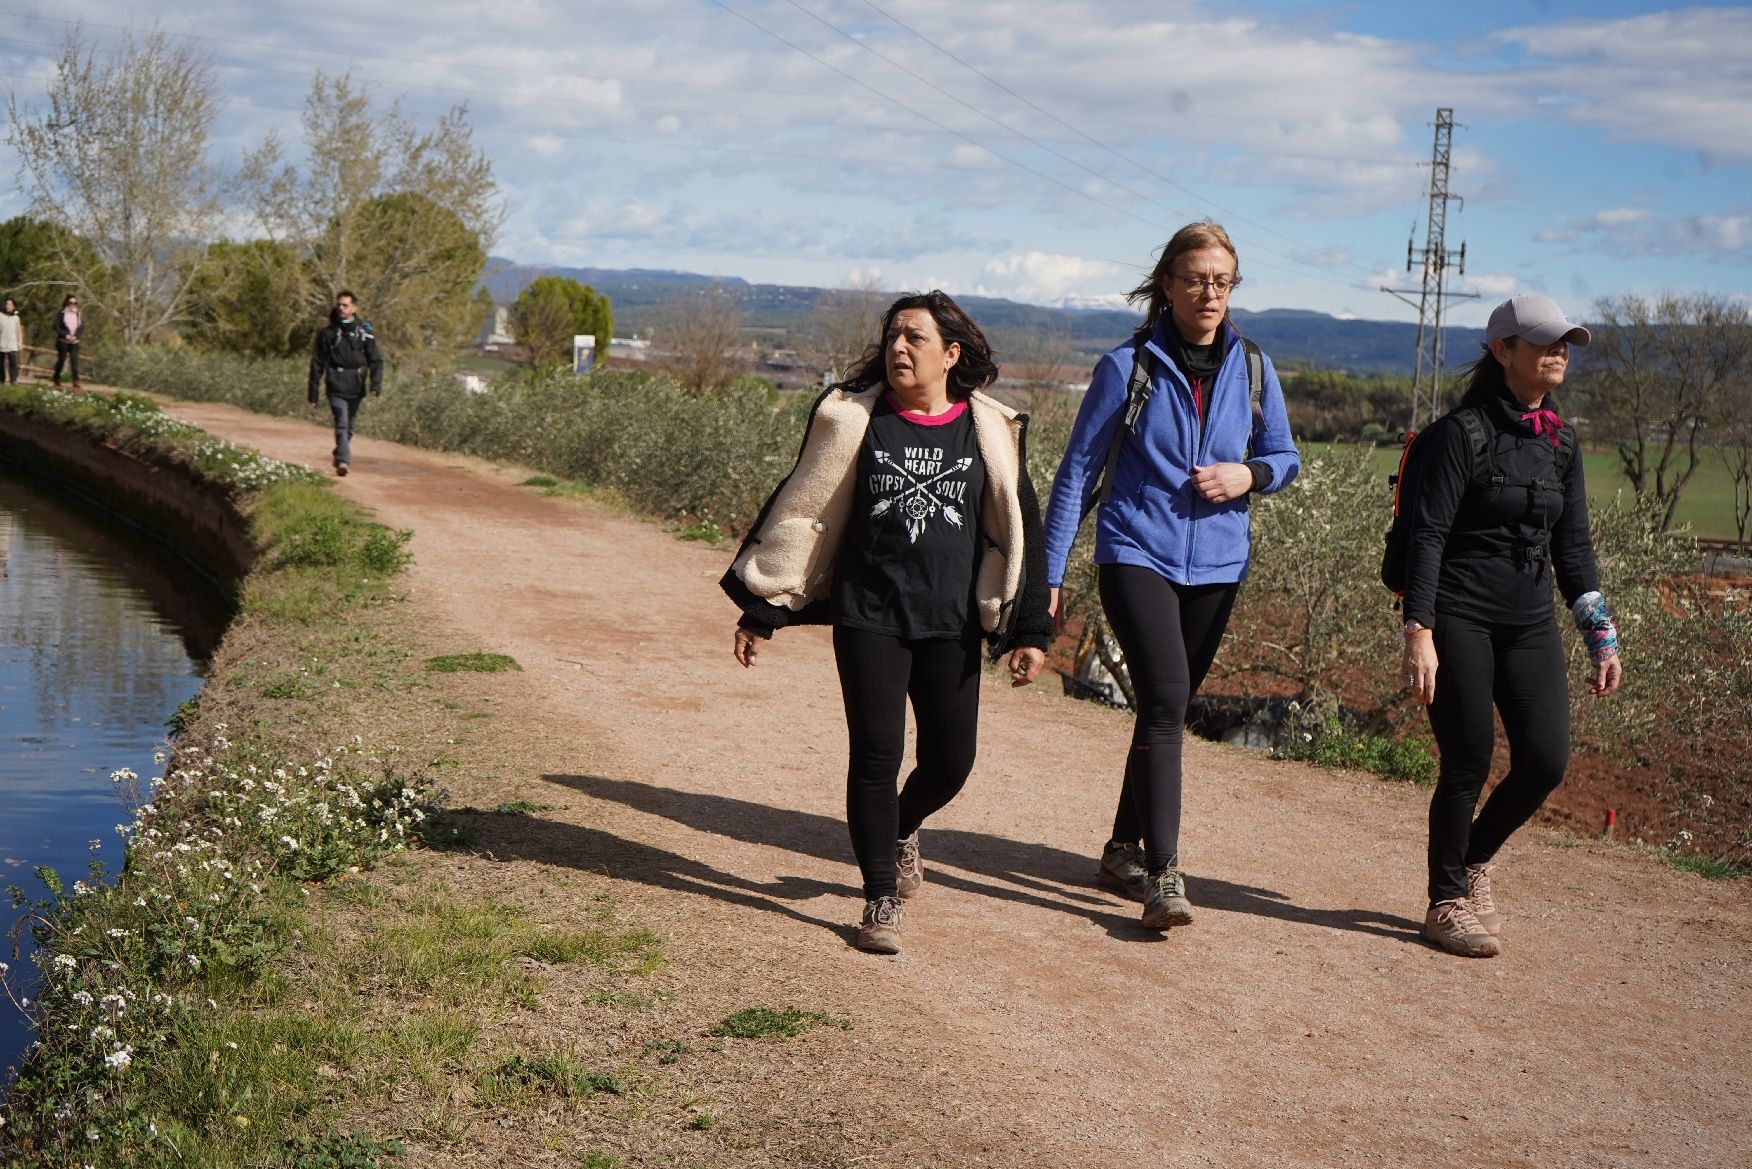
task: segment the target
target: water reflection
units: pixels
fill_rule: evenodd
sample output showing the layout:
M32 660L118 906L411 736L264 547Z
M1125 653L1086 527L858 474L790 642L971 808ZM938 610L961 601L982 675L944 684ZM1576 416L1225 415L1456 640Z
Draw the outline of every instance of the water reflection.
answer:
M93 840L112 871L122 856L114 826L126 817L108 776L123 766L149 778L168 715L200 689L199 664L209 656L228 616L223 593L211 582L123 526L0 465L0 810L0 882L41 892L30 870L50 864L69 882L84 874ZM0 1068L14 1064L29 1034L11 1005L0 999ZM10 931L14 915L0 907L0 926Z

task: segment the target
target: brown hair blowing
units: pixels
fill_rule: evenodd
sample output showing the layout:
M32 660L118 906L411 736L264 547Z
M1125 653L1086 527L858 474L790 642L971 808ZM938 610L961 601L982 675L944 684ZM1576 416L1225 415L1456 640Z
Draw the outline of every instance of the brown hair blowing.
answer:
M1203 219L1186 225L1177 231L1163 247L1159 259L1148 277L1127 293L1128 303L1147 301L1144 325L1152 326L1167 308L1167 296L1163 289L1163 281L1182 257L1192 252L1213 248L1223 249L1234 259L1239 277L1239 260L1237 251L1225 229L1213 220ZM1229 319L1225 308L1225 322Z

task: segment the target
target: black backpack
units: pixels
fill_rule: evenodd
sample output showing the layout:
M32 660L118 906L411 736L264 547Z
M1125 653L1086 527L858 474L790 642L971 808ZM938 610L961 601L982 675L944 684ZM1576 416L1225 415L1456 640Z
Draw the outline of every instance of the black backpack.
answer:
M1081 512L1080 521L1100 502L1104 502L1109 494L1119 453L1126 437L1135 431L1137 420L1153 391L1154 357L1146 345L1151 330L1145 327L1133 335L1134 365L1128 384L1127 403L1120 427L1116 431L1095 489L1090 492ZM1261 348L1249 338L1241 337L1249 384L1249 399L1253 422L1252 433L1257 433L1263 425L1263 358ZM1252 434L1243 460L1251 456Z
M1381 581L1395 595L1397 604L1406 587L1411 522L1406 501L1415 497L1417 486L1418 455L1422 449L1420 440L1427 432L1406 432L1397 471L1387 480L1393 491L1393 520L1385 536L1385 546L1381 568ZM1495 492L1510 484L1526 487L1534 486L1534 480L1510 480L1500 472L1495 458L1492 428L1479 407L1457 407L1449 413L1465 430L1471 455L1469 487ZM1555 465L1559 486L1566 479L1571 464L1577 453L1577 440L1573 428L1566 425L1559 430Z

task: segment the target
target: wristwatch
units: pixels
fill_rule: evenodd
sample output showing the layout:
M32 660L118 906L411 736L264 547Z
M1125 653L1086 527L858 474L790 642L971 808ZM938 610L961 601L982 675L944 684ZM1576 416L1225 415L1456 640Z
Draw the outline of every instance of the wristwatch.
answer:
M1405 621L1403 628L1403 635L1408 636L1418 631L1429 630L1430 627L1415 619L1409 619Z

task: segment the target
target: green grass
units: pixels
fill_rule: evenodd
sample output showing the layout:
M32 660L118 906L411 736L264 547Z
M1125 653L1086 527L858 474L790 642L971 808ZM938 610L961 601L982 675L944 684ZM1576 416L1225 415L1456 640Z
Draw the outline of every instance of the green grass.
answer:
M1740 880L1752 875L1752 870L1725 860L1688 853L1674 849L1662 848L1658 854L1663 861L1673 867L1713 880Z
M395 1140L377 1141L357 1129L347 1134L335 1132L313 1138L292 1140L285 1147L287 1169L379 1169L385 1157L399 1157L406 1151L404 1145Z
M609 1073L590 1071L580 1055L569 1047L562 1047L548 1052L512 1055L479 1079L479 1085L484 1102L494 1105L525 1098L532 1093L555 1095L568 1098L585 1098L599 1094L622 1096L628 1088L619 1076Z
M1691 525L1694 535L1708 539L1737 539L1733 513L1733 484L1720 459L1712 453L1705 454L1696 473L1681 495L1675 522ZM1629 480L1622 475L1617 455L1608 450L1596 450L1583 454L1590 508L1608 507L1633 497ZM1384 501L1388 500L1386 479L1397 470L1400 453L1398 445L1373 447L1370 457L1372 469L1381 479ZM1303 458L1314 458L1347 444L1309 443L1302 445ZM1383 502L1384 511L1391 503Z
M554 809L554 805L542 804L522 799L503 802L494 809L497 814L504 815L528 815Z
M701 541L713 544L717 544L726 540L728 536L717 524L710 521L702 521L697 523L677 524L670 529L677 538L688 541Z
M819 1026L829 1026L848 1031L852 1025L850 1020L837 1018L821 1012L805 1012L793 1007L778 1009L766 1007L753 1007L736 1012L726 1018L711 1031L712 1035L734 1038L782 1038L800 1035Z
M527 958L550 965L584 961L600 966L646 974L662 964L661 943L650 931L553 927L532 921L521 907L497 903L468 904L452 901L445 889L430 890L378 923L371 945L349 954L341 974L352 983L432 998L455 1005L486 989L517 1002L528 1001L540 986L516 959Z
M521 666L512 657L498 653L475 652L470 653L435 656L426 661L425 668L430 671L444 673L475 672L487 673L510 671L521 671Z

